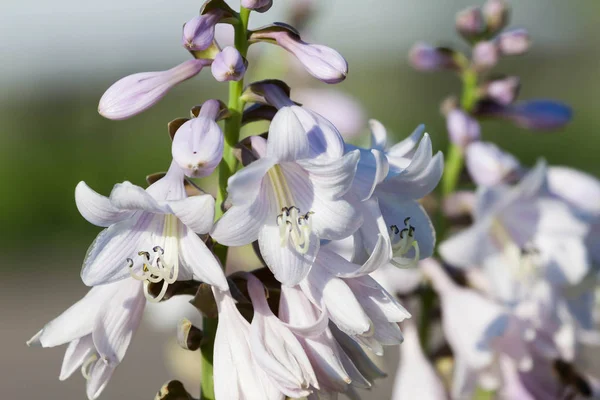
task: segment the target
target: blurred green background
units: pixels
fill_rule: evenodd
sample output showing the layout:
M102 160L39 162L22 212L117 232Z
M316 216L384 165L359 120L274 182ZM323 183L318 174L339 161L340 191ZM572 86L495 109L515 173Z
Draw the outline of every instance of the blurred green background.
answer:
M0 69L0 178L3 189L0 199L0 244L3 260L0 270L4 278L5 316L9 316L4 329L19 346L42 325L85 291L77 282L79 268L86 249L99 230L86 222L77 212L73 195L75 186L81 179L106 196L116 182L127 180L143 185L145 175L166 169L170 161L170 143L166 128L168 120L187 115L190 107L212 97L225 99L227 85L215 83L208 70L169 93L163 101L149 111L126 121L109 121L99 116L96 110L100 95L118 78L134 72L166 69L189 57L179 44L181 24L195 15L201 3L196 1L127 0L84 3L71 0L48 2L37 1L9 2L0 17L2 65ZM361 101L366 117L380 119L399 139L424 122L437 150L444 150L447 144L444 120L439 112L439 101L460 89L458 80L450 73L420 73L411 69L406 59L410 45L419 40L467 49L454 30L454 13L472 2L466 1L413 0L343 1L321 1L319 14L309 27L307 39L334 47L347 57L351 69L347 80L335 87ZM532 51L525 56L504 59L494 71L522 77L521 99L546 98L558 99L574 107L575 119L563 132L531 133L499 121L483 122L484 138L498 143L529 165L542 156L552 164L569 165L600 176L599 148L600 109L600 1L565 2L561 0L533 0L514 3L512 26L528 27L535 42ZM251 27L275 20L286 20L286 10L291 1L276 0L272 12L251 18ZM281 77L283 51L269 49L260 64ZM14 373L28 369L39 360L40 351L30 352ZM56 379L61 350L54 353L52 369L42 373ZM325 89L325 84L305 78L293 82ZM18 311L33 306L36 316ZM56 284L64 275L69 285ZM146 389L147 398L159 385ZM40 312L40 302L49 312ZM79 385L75 393L84 394Z

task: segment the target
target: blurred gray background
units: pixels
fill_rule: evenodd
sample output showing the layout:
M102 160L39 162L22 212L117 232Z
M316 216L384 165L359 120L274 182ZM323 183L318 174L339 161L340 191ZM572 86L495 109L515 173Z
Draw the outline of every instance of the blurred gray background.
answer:
M190 107L212 97L226 98L227 85L214 82L208 70L173 91L152 110L124 122L107 121L97 114L97 103L104 90L122 76L136 72L166 69L189 58L180 44L181 25L196 14L202 2L189 0L105 0L100 2L4 0L0 18L0 179L3 189L0 199L0 245L3 257L0 285L1 340L0 382L5 398L84 399L84 380L78 373L66 382L57 381L64 348L44 350L25 347L25 341L87 291L79 280L79 268L87 247L99 230L79 216L73 201L74 186L82 179L101 193L108 194L113 184L125 180L143 185L145 175L166 169L171 158L166 122L187 114ZM459 83L450 73L424 74L413 71L406 61L409 47L420 40L466 48L454 31L454 13L472 3L468 1L412 0L324 0L319 2L319 13L307 29L306 39L336 48L350 61L349 79L336 87L360 100L367 116L379 119L400 138L420 123L426 123L437 150L446 148L444 121L438 111L440 99L459 90ZM529 164L543 156L552 164L570 165L600 176L598 157L600 117L597 104L600 93L600 2L593 0L570 2L558 0L514 1L512 26L528 27L535 43L528 55L504 60L496 71L522 76L522 98L556 98L573 106L576 118L565 131L548 134L534 134L500 122L483 123L484 138L498 142ZM175 378L186 380L189 389L195 389L194 377L199 376L197 354L177 352L172 342L173 326L157 330L154 324L145 321L102 399L151 399L163 382ZM262 52L261 67L280 77L283 51L260 44L253 50L251 62ZM290 0L276 0L272 12L251 17L250 26L255 27L277 20L286 22ZM325 85L308 78L295 78L294 83L326 89ZM392 376L398 351L391 348L386 360ZM389 382L369 398L389 398Z

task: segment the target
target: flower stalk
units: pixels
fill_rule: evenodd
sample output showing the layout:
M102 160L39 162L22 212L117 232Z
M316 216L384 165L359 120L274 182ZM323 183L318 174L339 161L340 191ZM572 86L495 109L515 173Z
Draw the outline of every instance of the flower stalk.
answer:
M218 169L218 190L216 203L215 218L220 218L223 213L223 203L227 196L227 181L235 173L237 166L237 160L232 150L239 140L244 102L241 98L245 81L241 80L229 82L229 93L228 106L231 116L224 121L224 144L223 157ZM203 342L200 348L201 352L201 400L214 400L213 358L215 335L218 322L216 318L203 317ZM235 47L243 57L246 57L248 48L248 23L251 10L241 7L238 22L234 25L235 33ZM214 250L224 268L226 264L228 248L218 244Z

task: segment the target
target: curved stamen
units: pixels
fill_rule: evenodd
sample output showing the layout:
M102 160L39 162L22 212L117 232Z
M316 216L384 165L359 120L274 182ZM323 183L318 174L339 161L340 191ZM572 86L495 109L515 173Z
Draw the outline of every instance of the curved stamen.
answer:
M420 258L420 250L417 242L414 238L415 227L409 224L410 220L410 217L406 217L403 222L405 227L401 231L397 225L390 225L390 236L394 257L391 263L396 266L402 268L411 268L416 266ZM414 256L411 258L402 257L412 249L414 249Z
M98 355L97 353L93 353L92 355L87 358L84 362L81 367L81 372L83 376L86 380L90 380L90 374L92 367L92 366L98 359Z
M165 253L164 249L158 245L153 247L154 256L151 261L150 252L141 251L137 254L147 262L143 262L142 274L137 274L133 271L134 263L132 259L128 258L127 261L130 271L131 278L144 282L144 294L148 301L157 303L161 301L165 296L168 285L173 284L177 279L179 271L179 266L177 261L173 266L166 265L163 257ZM149 283L159 283L163 282L160 293L155 297L148 292Z

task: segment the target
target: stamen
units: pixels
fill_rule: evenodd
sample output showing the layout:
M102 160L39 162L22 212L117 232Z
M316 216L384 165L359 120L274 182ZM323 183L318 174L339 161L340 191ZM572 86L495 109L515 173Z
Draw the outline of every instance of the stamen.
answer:
M394 265L400 268L411 268L416 266L420 257L420 252L418 243L414 238L415 227L409 224L410 220L410 217L406 217L403 221L405 228L401 230L395 225L390 225L390 236L392 243L392 248L394 253L394 257L391 262ZM407 253L414 248L414 257L408 258L402 257Z
M133 271L134 261L128 257L127 262L130 269L130 274L132 278L144 282L144 294L148 301L157 303L161 301L165 296L168 285L172 284L177 280L179 267L178 262L175 262L173 266L166 265L163 257L165 253L164 249L158 245L153 247L154 256L150 264L150 253L141 250L138 255L146 260L143 264L141 276L137 274ZM162 281L163 283L161 290L157 296L153 297L148 291L148 287L150 283L158 283Z
M312 220L310 217L313 212L309 212L303 215L300 215L300 211L297 207L293 206L291 207L282 207L282 213L277 216L276 220L279 227L280 239L280 243L281 247L287 246L288 240L291 240L292 244L297 251L302 254L307 254L310 244L310 235L312 231Z
M86 359L82 365L81 370L83 377L87 380L91 379L90 378L90 373L92 368L92 364L94 364L98 359L98 354L94 353Z

